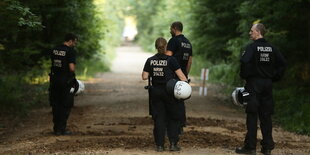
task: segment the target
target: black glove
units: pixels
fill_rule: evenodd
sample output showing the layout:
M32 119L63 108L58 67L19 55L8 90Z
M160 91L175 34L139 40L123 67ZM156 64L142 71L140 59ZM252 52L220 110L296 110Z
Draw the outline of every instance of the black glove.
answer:
M69 74L69 79L67 81L67 85L70 87L74 87L76 85L77 81L75 75L75 73L71 72L70 76Z
M191 79L188 79L186 82L189 84L191 81Z

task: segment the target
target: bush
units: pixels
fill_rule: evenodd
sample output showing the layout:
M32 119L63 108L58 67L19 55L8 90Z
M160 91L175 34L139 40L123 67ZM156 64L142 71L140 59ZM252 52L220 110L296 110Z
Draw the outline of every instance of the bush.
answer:
M307 90L300 89L300 87L296 88L278 89L277 88L275 92L274 90L275 108L275 113L276 121L283 126L286 130L297 132L297 133L310 135L310 104L309 106L310 100L310 96L303 94L300 92L305 92Z
M100 72L104 72L109 70L110 63L111 63L109 59L105 56L107 55L100 55L96 56L93 56L95 57L89 60L84 60L80 61L77 65L77 72L76 70L77 75L77 79L81 80L85 80L89 78L89 77L93 77L96 73Z
M24 78L21 78L26 75L21 73L20 73L17 75L2 75L0 79L0 111L2 115L8 115L6 114L22 116L26 114L30 109L31 107L35 106L42 105L43 101L47 101L47 84L28 84Z

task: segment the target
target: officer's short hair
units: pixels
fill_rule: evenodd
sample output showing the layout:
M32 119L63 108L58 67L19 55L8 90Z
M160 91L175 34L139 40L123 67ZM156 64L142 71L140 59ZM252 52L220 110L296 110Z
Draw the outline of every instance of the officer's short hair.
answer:
M158 53L163 54L165 53L166 49L167 43L166 39L165 39L161 37L160 37L156 39L155 44L155 48L157 49Z
M182 22L178 21L175 22L174 21L171 25L171 28L173 28L181 32L183 31L183 26Z
M73 41L79 38L74 34L72 33L67 33L64 38L64 41L68 41L73 40Z
M265 26L261 23L254 24L257 25L255 27L257 31L260 31L261 35L264 36L266 32L266 30Z

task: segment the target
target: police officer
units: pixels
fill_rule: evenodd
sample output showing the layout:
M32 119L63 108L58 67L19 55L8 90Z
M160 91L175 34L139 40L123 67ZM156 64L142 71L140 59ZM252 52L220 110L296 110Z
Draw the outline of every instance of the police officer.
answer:
M183 24L178 21L171 23L170 32L172 36L173 37L169 40L167 48L167 54L176 58L180 66L182 71L188 79L188 75L190 71L192 62L192 46L190 42L182 33L183 29ZM183 127L187 126L186 125L186 113L184 101L180 100L180 106L181 116L180 133L184 132L183 131Z
M152 90L151 94L152 106L152 117L154 121L154 128L153 132L156 145L156 150L160 152L164 150L164 146L165 132L167 131L168 136L170 143L170 151L179 151L180 149L177 144L179 140L179 135L178 131L179 125L179 113L178 106L176 100L173 96L169 96L166 89L166 84L170 79L174 79L178 78L183 81L187 80L184 74L183 74L177 61L174 57L169 56L165 55L166 50L167 42L164 38L158 38L155 43L155 46L158 52L158 53L151 57L146 60L142 74L142 79L147 80L149 76L152 78Z
M254 41L254 42L248 45L246 49L241 58L241 67L240 76L246 80L245 90L250 94L249 100L247 102L246 111L247 115L246 122L247 127L247 131L243 147L236 148L236 153L241 154L256 154L257 128L257 121L259 117L261 130L263 137L261 144L261 153L267 155L271 154L271 150L274 149L275 144L273 140L272 133L272 121L271 116L274 112L274 104L272 94L272 82L280 80L284 73L286 62L284 58L280 52L263 38L266 30L263 24L259 23L253 25L249 33L250 35L250 39Z
M68 135L73 134L66 129L67 124L67 120L69 116L74 100L74 93L71 88L76 84L75 73L76 53L73 48L76 44L77 40L77 36L71 33L65 35L63 44L55 47L51 52L51 62L50 85L50 104L52 107L53 119L54 127L53 127L55 135Z

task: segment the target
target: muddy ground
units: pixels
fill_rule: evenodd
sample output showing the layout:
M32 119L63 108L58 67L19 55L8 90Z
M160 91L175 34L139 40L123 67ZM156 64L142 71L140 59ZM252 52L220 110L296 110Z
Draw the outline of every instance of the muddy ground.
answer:
M200 80L192 78L193 95L186 103L188 123L184 133L181 137L180 144L182 150L178 152L172 152L166 151L162 153L158 153L154 151L154 145L152 133L152 120L148 115L148 92L142 88L148 83L146 81L142 81L140 76L145 60L151 54L143 53L138 46L127 45L117 48L117 57L113 64L111 72L99 74L96 77L85 82L86 88L85 92L75 98L75 104L68 121L68 128L75 134L68 136L56 136L52 134L52 119L51 108L47 107L34 110L30 115L22 120L22 122L11 126L8 124L0 128L0 154L110 154L115 155L126 154L131 155L154 154L189 154L193 155L218 154L234 154L235 147L241 146L245 132L245 115L242 109L235 107L231 104L229 96L223 95L220 86L208 84L208 96L199 96L198 92ZM310 137L299 135L285 131L277 126L273 130L276 147L272 154L276 154L280 155L287 154L306 155L310 154ZM257 152L259 153L260 146L258 142ZM261 135L259 131L259 139L261 139ZM168 141L165 146L168 147Z

